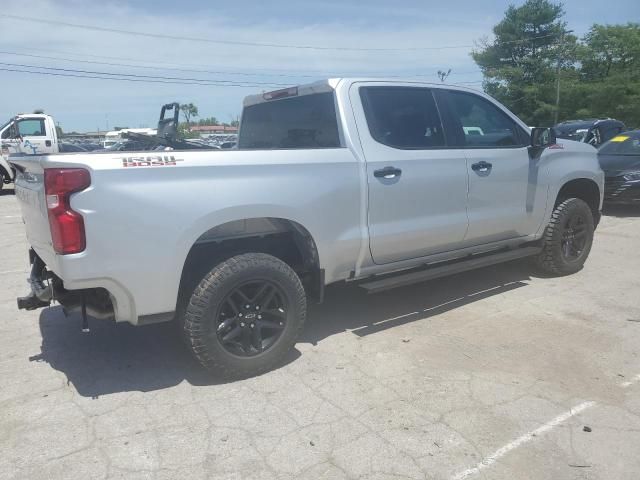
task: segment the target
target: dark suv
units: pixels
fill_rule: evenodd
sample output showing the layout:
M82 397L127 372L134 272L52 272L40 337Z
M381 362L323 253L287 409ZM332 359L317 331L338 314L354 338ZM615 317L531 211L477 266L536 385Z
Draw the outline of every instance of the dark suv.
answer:
M584 120L568 120L555 125L556 137L587 143L597 147L613 138L620 133L627 130L623 122L613 119L588 119Z

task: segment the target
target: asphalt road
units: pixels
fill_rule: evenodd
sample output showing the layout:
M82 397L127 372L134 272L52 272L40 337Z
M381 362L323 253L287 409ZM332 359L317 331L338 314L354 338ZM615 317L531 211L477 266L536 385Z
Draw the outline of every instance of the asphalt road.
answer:
M631 479L640 476L640 210L616 209L603 218L590 259L582 272L566 278L534 278L524 263L512 263L371 296L352 286L330 287L324 305L314 308L296 351L281 368L257 378L224 384L206 375L181 346L171 325L136 327L92 320L90 334L81 334L79 317L65 318L59 307L30 312L17 311L14 298L27 292L27 242L12 189L0 192L0 479L301 479L607 479Z

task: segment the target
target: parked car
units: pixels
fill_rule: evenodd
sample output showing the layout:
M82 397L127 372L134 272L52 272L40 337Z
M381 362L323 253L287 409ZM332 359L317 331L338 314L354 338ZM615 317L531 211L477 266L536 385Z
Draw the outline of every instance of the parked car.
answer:
M322 301L325 285L341 281L356 282L371 293L519 258L531 258L537 269L552 275L568 275L581 269L589 254L601 209L604 175L592 146L570 141L557 141L551 128L529 128L506 108L485 94L460 87L394 80L332 79L245 98L237 150L58 155L16 158L18 198L31 248L31 294L18 300L18 308L33 309L49 305L54 297L69 312L77 311L139 325L176 320L195 357L208 369L227 376L250 376L272 368L292 350L305 322L307 301Z
M102 145L95 143L83 142L79 144L82 148L83 148L88 151L93 151L100 150L104 149Z
M125 140L117 142L104 149L106 151L124 151L128 152L143 151L150 150L150 147L147 143L138 141Z
M62 153L85 152L88 152L88 150L77 144L63 142L59 142L59 152Z
M604 199L606 203L613 203L640 204L640 129L626 132L615 137L601 147L598 153L599 162L605 173L605 195Z
M586 143L593 145L594 147L598 147L620 133L627 130L623 122L613 119L589 119L585 120L569 120L555 125L556 134L558 138L568 139Z

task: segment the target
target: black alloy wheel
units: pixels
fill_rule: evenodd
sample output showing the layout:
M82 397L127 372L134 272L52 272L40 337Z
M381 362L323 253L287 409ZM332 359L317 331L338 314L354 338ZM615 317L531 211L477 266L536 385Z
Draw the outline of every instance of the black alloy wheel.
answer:
M285 294L277 285L267 280L257 280L244 283L234 288L223 300L217 314L215 325L215 334L220 342L229 353L242 357L249 357L265 352L278 341L286 325L288 307Z
M572 215L568 217L564 225L564 229L562 233L561 248L563 257L569 262L575 261L580 258L580 257L584 251L587 240L587 225L583 213L578 211L572 213Z

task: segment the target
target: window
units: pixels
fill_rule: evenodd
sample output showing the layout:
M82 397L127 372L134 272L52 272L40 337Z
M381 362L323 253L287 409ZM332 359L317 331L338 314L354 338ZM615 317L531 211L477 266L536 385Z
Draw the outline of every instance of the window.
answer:
M524 144L522 140L524 134L521 130L504 112L487 100L479 96L464 92L450 91L449 95L451 108L461 130L459 133L465 147L492 148L520 146Z
M617 135L622 132L623 128L619 126L610 126L600 128L601 133L600 144L608 141Z
M432 92L428 89L411 87L362 87L360 92L370 133L375 140L385 145L400 149L425 149L445 146L444 134L442 125Z
M42 119L27 119L18 121L18 131L21 136L44 136L46 135L45 131L44 120Z
M621 155L640 156L640 136L632 134L624 134L624 133L615 137L601 147L598 154L617 155Z
M341 147L333 92L327 92L271 101L246 107L243 113L238 143L238 149L293 149L336 148Z

